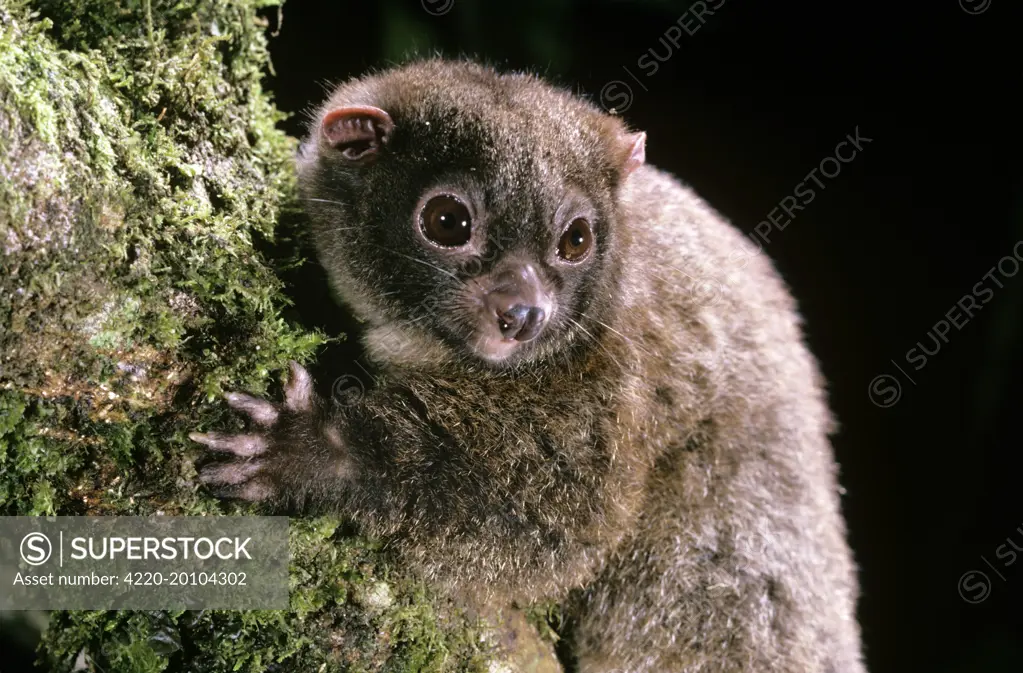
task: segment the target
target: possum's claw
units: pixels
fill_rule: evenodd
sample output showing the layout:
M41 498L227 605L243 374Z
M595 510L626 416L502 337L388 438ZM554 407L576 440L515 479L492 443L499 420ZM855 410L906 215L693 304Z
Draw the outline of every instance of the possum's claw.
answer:
M285 406L290 410L296 412L308 412L312 410L313 392L313 381L307 370L295 361L289 361L291 376L285 388Z
M266 441L262 436L253 434L229 435L222 433L212 432L203 434L199 433L190 433L189 438L198 443L203 444L216 451L228 452L241 457L248 457L257 455L266 451Z
M274 404L243 393L232 392L224 396L230 406L236 410L246 414L257 424L261 426L271 426L278 420L279 412Z
M199 470L199 481L213 488L219 497L248 500L253 502L269 498L274 491L269 482L269 476L262 471L266 466L264 461L254 457L267 452L267 441L263 436L250 434L230 435L219 433L191 433L189 437L215 451L230 453L237 457L227 461L213 463L206 465Z
M323 429L318 433L321 406L315 397L312 377L300 364L291 361L288 379L284 388L284 402L277 404L244 393L234 392L224 395L228 405L247 416L255 426L246 433L233 434L214 432L189 434L190 439L226 456L199 469L199 481L209 486L220 497L257 501L287 497L307 486L295 468L309 452L303 443L322 434L322 441L336 449L341 449L336 430Z

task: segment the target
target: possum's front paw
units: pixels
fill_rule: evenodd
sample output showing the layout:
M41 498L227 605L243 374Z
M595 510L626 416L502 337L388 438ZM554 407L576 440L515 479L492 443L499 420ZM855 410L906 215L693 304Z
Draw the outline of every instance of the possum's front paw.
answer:
M302 500L319 474L331 463L343 464L339 432L327 423L321 402L314 394L312 380L308 372L296 362L290 362L291 376L285 387L284 404L276 404L241 393L228 393L225 398L231 407L246 414L252 422L254 428L248 433L234 435L216 432L190 434L190 438L214 451L225 455L225 459L205 465L199 472L200 481L211 486L219 496L253 501L282 500Z

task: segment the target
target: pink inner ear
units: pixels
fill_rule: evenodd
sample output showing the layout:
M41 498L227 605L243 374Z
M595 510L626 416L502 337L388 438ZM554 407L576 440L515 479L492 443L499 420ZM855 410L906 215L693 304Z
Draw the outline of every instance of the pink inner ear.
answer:
M343 156L353 160L365 158L376 154L387 141L394 127L393 121L385 110L371 106L346 106L331 110L324 116L321 126L321 134L331 146L342 151Z
M625 135L624 139L629 151L623 169L623 175L626 176L645 163L645 154L646 132L637 132Z

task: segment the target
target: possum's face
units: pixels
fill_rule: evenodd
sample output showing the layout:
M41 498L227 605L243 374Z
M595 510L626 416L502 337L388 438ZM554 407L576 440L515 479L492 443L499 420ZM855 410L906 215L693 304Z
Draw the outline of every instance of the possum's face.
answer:
M621 179L642 161L644 136L626 133L619 122L560 91L524 76L499 76L474 65L434 61L405 67L342 87L318 114L300 160L300 182L307 209L313 217L318 251L338 293L375 332L393 343L375 346L378 354L400 353L407 361L410 347L431 358L437 350L423 344L442 344L445 352L503 366L555 353L598 331L617 273L616 242L620 225L616 196Z

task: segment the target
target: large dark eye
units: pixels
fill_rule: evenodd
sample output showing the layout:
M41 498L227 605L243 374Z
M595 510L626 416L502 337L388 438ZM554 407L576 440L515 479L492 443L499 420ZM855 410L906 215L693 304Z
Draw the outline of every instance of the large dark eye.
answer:
M558 246L558 255L566 261L573 262L579 261L586 256L592 245L592 234L588 221L583 218L575 218L561 237Z
M458 199L449 195L440 195L432 198L425 204L420 215L420 226L423 233L429 240L439 245L447 247L455 247L465 245L471 238L471 218L468 208Z

